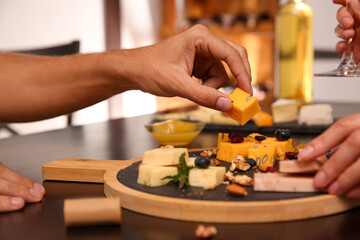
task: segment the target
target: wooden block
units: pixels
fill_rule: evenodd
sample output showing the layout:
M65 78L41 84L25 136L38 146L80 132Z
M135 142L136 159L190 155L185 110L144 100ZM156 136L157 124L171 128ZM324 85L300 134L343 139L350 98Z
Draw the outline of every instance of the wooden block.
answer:
M68 199L64 201L64 220L66 226L80 226L93 225L116 224L121 224L121 211L120 198L96 198L74 199Z
M42 175L43 179L48 180L68 181L85 182L102 183L104 182L103 177L106 171L112 168L122 169L140 160L141 159L123 160L106 160L84 159L59 159L52 162L47 163L42 166Z
M254 191L262 191L285 192L317 192L321 190L315 188L313 181L314 175L290 175L274 173L254 173Z

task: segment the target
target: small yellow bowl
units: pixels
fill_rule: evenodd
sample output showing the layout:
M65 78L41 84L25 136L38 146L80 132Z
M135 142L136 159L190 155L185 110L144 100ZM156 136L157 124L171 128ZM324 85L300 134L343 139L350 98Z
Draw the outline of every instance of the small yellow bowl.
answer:
M205 127L205 123L199 121L181 120L166 120L159 122L155 122L145 125L145 127L160 144L163 145L184 146L189 144L201 131Z

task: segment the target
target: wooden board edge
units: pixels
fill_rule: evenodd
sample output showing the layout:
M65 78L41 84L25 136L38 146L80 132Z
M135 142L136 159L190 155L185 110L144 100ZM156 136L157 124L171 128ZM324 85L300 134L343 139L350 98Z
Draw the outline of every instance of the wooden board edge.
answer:
M330 215L338 213L360 206L360 199L346 199L327 194L325 195L304 198L283 200L271 201L241 202L194 200L173 198L146 193L129 188L117 181L117 175L120 170L112 169L106 172L104 176L104 192L107 197L120 197L122 202L122 207L140 213L158 217L179 220L201 222L236 223L254 223L279 222L306 219Z

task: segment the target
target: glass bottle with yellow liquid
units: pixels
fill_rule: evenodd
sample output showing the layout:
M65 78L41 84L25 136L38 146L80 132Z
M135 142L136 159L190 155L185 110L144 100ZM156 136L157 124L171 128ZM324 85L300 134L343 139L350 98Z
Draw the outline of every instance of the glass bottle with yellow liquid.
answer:
M298 100L300 104L306 104L312 101L313 60L313 20L311 7L302 0L288 0L286 4L281 7L276 18L276 66L277 96L280 98L293 99Z

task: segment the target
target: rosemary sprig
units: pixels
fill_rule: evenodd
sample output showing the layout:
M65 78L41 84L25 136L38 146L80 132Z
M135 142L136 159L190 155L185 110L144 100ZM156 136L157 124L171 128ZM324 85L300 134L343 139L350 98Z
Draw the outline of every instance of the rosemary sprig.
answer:
M162 179L162 180L166 179L170 179L169 183L179 184L179 189L181 189L185 186L189 186L189 172L193 167L187 165L185 158L185 153L184 153L180 156L179 161L180 159L180 164L181 165L177 166L178 171L177 175L170 176L170 175L163 178Z

